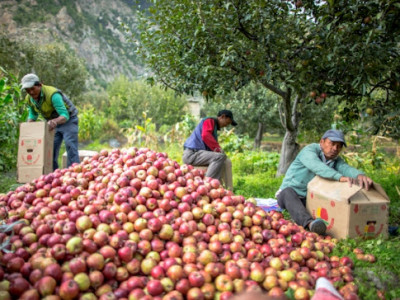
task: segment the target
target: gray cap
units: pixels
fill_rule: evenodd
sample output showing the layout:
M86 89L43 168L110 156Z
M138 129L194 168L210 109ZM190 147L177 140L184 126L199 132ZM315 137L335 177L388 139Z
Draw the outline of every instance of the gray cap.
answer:
M347 144L346 144L344 135L342 131L338 130L337 130L329 129L331 130L327 130L322 137L322 139L330 138L328 139L334 142L342 142L347 148Z
M34 86L36 84L34 83L40 82L39 78L36 74L30 73L31 74L27 74L22 78L21 83L21 89L30 88Z

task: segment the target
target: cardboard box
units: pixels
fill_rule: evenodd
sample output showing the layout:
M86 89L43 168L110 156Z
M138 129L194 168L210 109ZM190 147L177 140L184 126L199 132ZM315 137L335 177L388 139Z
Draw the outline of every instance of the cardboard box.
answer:
M352 238L359 237L370 239L374 238L380 235L386 237L388 233L389 198L385 192L379 184L374 183L372 188L368 190L362 189L357 185L350 187L348 183L328 180L317 176L308 184L307 199L307 209L314 218L320 218L324 220L327 226L327 234L339 239L348 237Z
M89 158L94 156L94 155L98 153L97 151L85 150L79 150L79 156L80 162L82 162L84 158L89 157ZM64 152L62 158L62 168L67 168L67 152Z
M20 124L20 132L17 163L17 179L19 183L24 183L29 182L37 178L43 174L47 174L53 171L53 158L54 130L50 132L47 122L26 122Z

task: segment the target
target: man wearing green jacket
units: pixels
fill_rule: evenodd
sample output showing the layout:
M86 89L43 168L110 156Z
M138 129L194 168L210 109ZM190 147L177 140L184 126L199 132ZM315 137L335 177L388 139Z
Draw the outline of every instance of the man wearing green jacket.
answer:
M78 111L69 98L56 88L51 86L43 85L36 74L31 73L24 76L21 81L21 88L26 90L27 94L26 100L28 104L29 113L28 122L33 122L38 119L39 113L46 120L50 130L55 130L53 157L53 169L58 169L58 162L57 162L62 141L65 141L67 156L67 166L80 162L78 148Z
M338 130L327 130L318 144L314 143L303 148L292 163L286 173L285 177L279 190L276 195L280 207L288 210L291 216L296 223L313 232L324 235L326 230L326 226L322 219L313 219L311 215L306 209L307 184L317 175L323 178L344 182L348 182L350 186L354 183L368 190L373 181L362 172L348 165L343 159L338 156L344 145L347 146L342 132Z

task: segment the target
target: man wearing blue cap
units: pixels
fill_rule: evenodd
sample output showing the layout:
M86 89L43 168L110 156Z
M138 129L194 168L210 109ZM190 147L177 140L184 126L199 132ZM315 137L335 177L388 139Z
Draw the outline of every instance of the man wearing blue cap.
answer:
M276 195L280 207L287 209L294 221L305 228L322 235L325 234L326 226L323 220L319 219L314 220L310 214L306 209L306 204L307 184L317 175L323 178L330 179L342 182L349 182L349 185L356 184L368 190L372 183L372 179L368 177L362 172L348 165L343 159L339 157L339 153L346 144L343 132L331 129L325 132L318 145L316 142L303 148L299 153L288 169L284 179L280 188Z

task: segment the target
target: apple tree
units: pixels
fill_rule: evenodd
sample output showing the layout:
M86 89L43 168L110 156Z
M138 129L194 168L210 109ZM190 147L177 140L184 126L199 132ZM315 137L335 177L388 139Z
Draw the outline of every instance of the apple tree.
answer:
M352 113L357 116L359 101L365 97L370 97L378 90L383 90L392 100L393 82L398 82L400 77L399 42L400 19L398 3L384 0L361 1L357 0L300 0L294 1L270 0L213 0L201 1L153 0L147 10L139 14L137 26L131 32L138 32L135 42L138 46L138 53L154 74L153 80L161 82L166 86L180 92L191 93L198 90L207 98L241 88L252 82L258 82L262 87L275 93L279 97L280 116L285 132L277 175L284 174L300 148L296 141L298 135L302 109L310 100L322 105L327 97L336 97L336 101L345 102L342 114L346 115Z
M86 89L86 84L88 73L83 61L77 55L77 54L69 49L64 44L56 43L46 44L12 40L4 36L0 36L0 65L8 71L16 75L20 80L25 74L33 72L36 73L44 84L54 86L62 90L65 94L69 96L74 103L79 106L84 100L82 96Z

